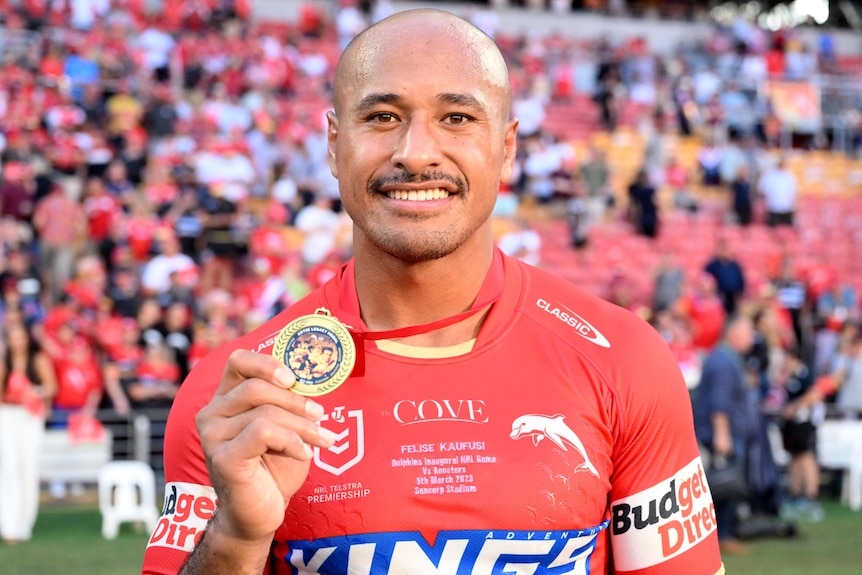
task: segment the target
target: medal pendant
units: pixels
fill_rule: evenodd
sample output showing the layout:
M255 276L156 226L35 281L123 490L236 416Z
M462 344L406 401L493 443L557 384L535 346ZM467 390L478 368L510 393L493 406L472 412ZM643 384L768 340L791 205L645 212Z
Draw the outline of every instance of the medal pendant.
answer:
M315 397L330 393L344 383L352 372L356 358L356 349L352 338L345 325L332 316L328 309L318 308L314 314L298 317L285 326L280 332L272 349L272 355L284 363L295 374L296 382L291 389L298 394Z

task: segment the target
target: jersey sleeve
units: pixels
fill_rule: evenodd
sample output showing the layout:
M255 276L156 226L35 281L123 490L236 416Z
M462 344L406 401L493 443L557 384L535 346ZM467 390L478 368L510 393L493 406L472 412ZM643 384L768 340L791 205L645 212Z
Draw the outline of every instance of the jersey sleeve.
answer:
M200 538L216 508L215 492L211 485L195 422L196 413L209 402L221 377L221 367L224 363L223 354L215 353L206 357L192 372L183 384L172 406L167 424L164 443L165 495L161 516L147 544L143 562L142 575L175 575Z
M681 372L669 348L653 326L634 318L626 332L628 345L610 368L616 395L611 500L611 551L615 573L630 575L712 575L724 572L718 546L715 511L695 439L691 403Z

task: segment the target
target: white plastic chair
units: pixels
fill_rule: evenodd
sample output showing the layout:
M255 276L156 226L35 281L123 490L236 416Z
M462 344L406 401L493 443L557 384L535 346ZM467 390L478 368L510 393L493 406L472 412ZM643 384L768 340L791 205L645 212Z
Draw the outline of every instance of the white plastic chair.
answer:
M818 462L822 467L843 470L842 492L841 499L854 511L862 510L862 421L846 420L827 420L820 424L817 433L818 442L817 449Z
M99 505L102 516L102 536L108 540L116 538L121 523L143 521L150 533L154 530L159 517L155 501L155 475L153 470L148 464L138 461L111 461L100 468L98 480Z

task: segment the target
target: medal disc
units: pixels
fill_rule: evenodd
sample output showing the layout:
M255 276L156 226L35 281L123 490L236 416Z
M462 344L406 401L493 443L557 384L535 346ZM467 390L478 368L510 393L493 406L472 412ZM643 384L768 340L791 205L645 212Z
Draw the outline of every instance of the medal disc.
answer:
M297 393L307 396L320 396L331 392L346 381L353 369L356 357L356 349L351 335L343 324L331 316L328 310L320 308L316 313L299 317L290 322L279 334L272 350L272 355L282 361L295 375L297 381L291 389Z

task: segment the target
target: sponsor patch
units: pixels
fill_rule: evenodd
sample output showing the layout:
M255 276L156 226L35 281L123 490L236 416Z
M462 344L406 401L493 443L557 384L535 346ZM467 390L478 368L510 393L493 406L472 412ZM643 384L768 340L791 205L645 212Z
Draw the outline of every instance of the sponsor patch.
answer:
M716 518L712 497L707 484L701 458L697 457L671 477L637 494L612 502L611 533L615 566L622 571L633 571L656 566L693 548L716 529Z
M582 530L524 531L491 531L485 530L441 531L431 545L418 533L404 532L361 534L312 540L288 541L290 549L284 559L296 572L308 575L320 574L339 575L366 573L393 575L415 575L436 573L488 575L494 574L569 573L585 575L591 572L590 562L595 549L597 536L609 525L607 521L596 527Z
M149 540L147 547L166 547L189 552L193 550L203 533L216 508L217 503L214 489L209 486L180 482L166 484L164 505L161 516Z

